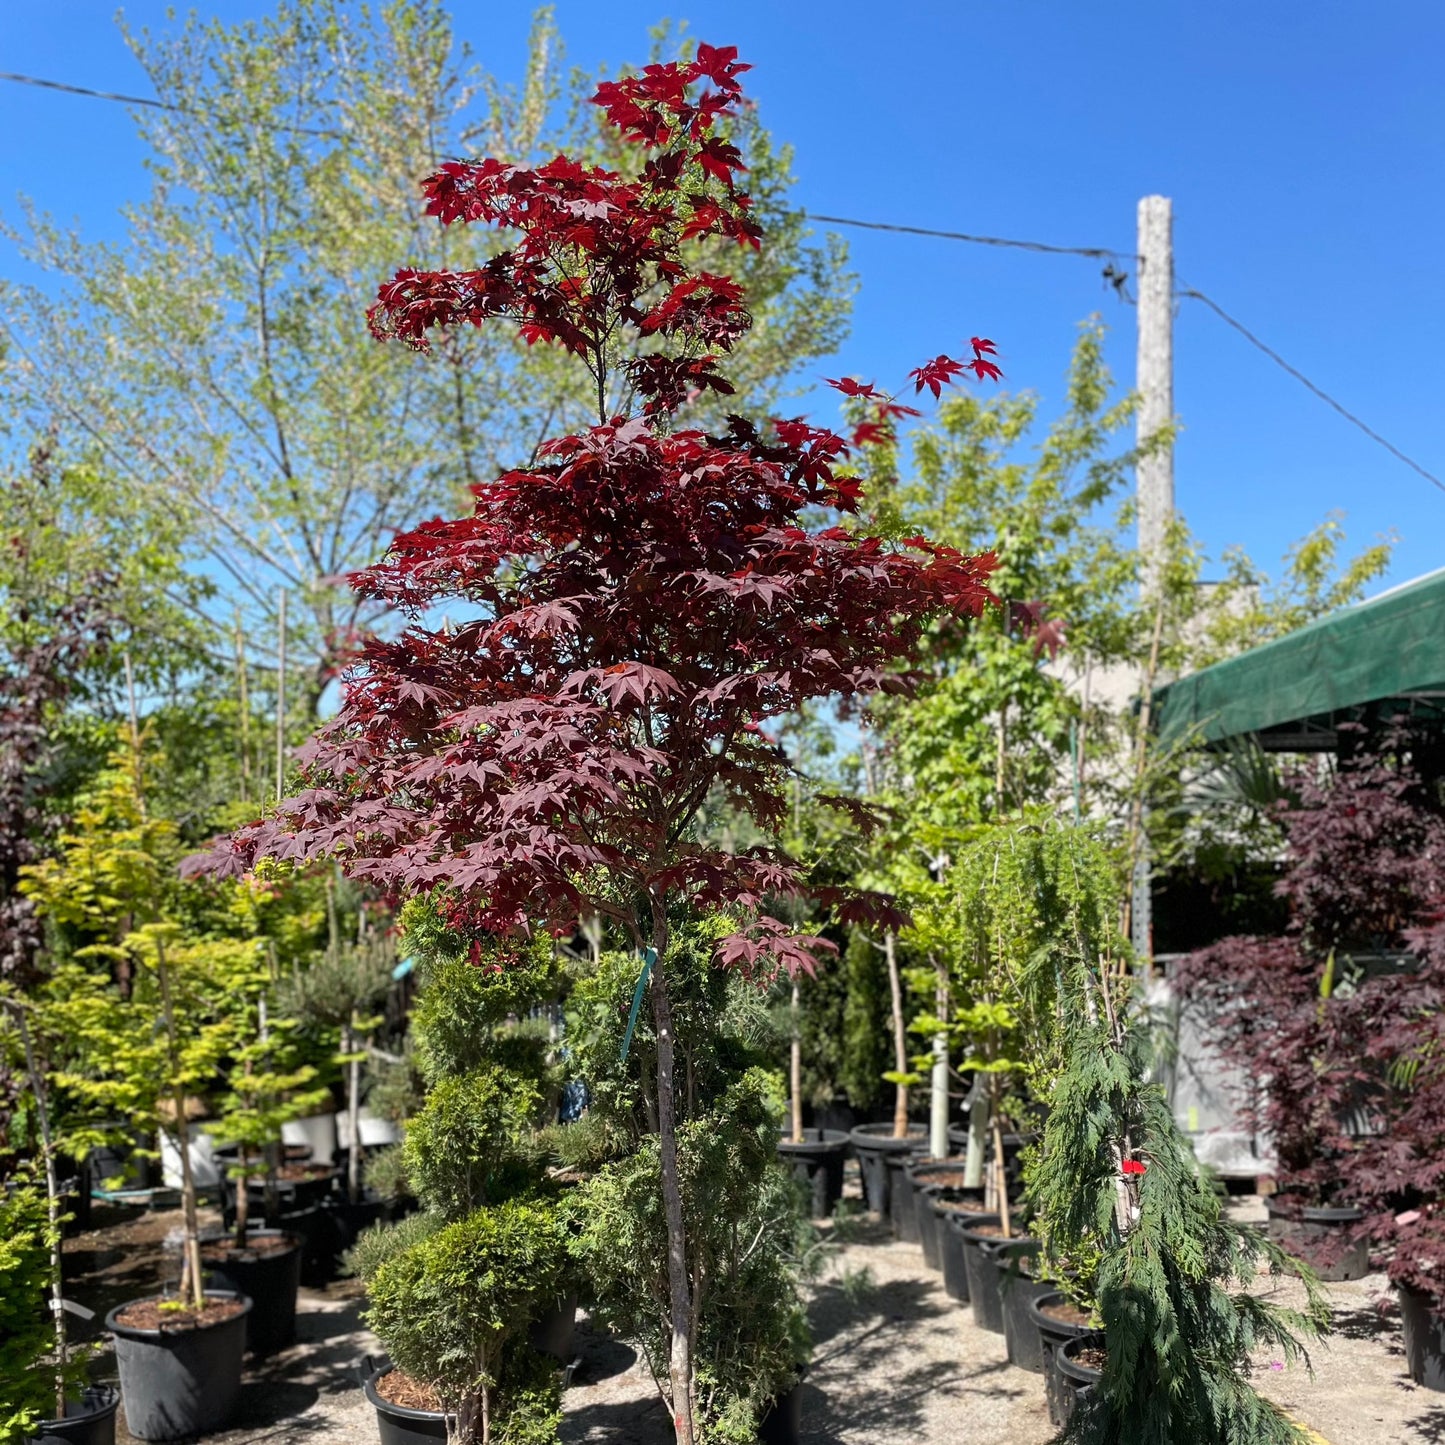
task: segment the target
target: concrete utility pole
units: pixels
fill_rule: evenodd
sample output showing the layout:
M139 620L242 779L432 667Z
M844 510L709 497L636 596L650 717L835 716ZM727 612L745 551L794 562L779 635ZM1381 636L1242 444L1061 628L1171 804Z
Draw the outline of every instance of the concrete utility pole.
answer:
M1170 198L1155 195L1140 198L1137 215L1138 282L1136 387L1139 394L1136 438L1141 449L1174 420L1172 336L1173 309L1172 206ZM1168 531L1174 516L1173 442L1156 446L1138 461L1136 474L1138 539L1143 600L1155 610L1155 654L1162 603L1160 594ZM1151 865L1147 838L1141 832L1134 844L1135 861L1129 922L1132 943L1142 957L1152 958ZM1146 703L1143 718L1148 718L1148 694L1157 683L1155 662L1151 662L1141 681ZM1147 740L1141 736L1139 745L1141 765ZM1142 769L1135 786L1143 787Z
M1138 205L1137 389L1140 399L1137 421L1137 441L1142 446L1173 419L1172 332L1173 307L1172 210L1170 198L1155 195L1142 198ZM1146 597L1154 593L1163 561L1165 540L1174 510L1173 446L1162 446L1140 460L1137 467L1138 542L1143 566L1143 587Z

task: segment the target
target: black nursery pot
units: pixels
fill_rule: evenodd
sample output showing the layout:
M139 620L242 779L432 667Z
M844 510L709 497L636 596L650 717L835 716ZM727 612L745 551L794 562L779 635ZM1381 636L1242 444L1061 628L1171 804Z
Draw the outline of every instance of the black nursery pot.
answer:
M785 1132L777 1147L784 1162L791 1164L794 1175L809 1191L811 1213L814 1218L825 1218L831 1215L843 1192L844 1168L850 1141L847 1132L810 1128L803 1130L803 1143L793 1142L789 1132Z
M1056 1282L1036 1280L1027 1270L1037 1247L1025 1246L1018 1250L1000 1252L1000 1283L1007 1354L1011 1363L1032 1373L1044 1374L1042 1341L1032 1319L1029 1308L1033 1300L1056 1291Z
M447 1439L447 1416L441 1412L421 1411L393 1404L382 1398L377 1390L377 1383L391 1368L386 1361L376 1367L368 1357L365 1364L368 1369L363 1387L366 1399L376 1410L381 1445L427 1445Z
M239 1394L250 1300L231 1291L206 1291L207 1299L240 1299L245 1308L238 1315L209 1326L172 1331L136 1329L117 1323L117 1317L131 1302L114 1307L106 1317L106 1328L112 1334L129 1432L145 1441L168 1441L218 1430L230 1418Z
M64 1419L40 1421L34 1433L26 1437L26 1445L114 1445L116 1412L121 1396L112 1386L98 1386L85 1388L80 1400L73 1403L67 1402L67 1413Z
M1026 1312L1039 1338L1048 1411L1051 1423L1059 1427L1066 1421L1064 1393L1069 1394L1072 1403L1072 1386L1066 1382L1059 1365L1060 1354L1067 1342L1096 1333L1089 1324L1070 1324L1044 1312L1047 1307L1068 1304L1067 1296L1060 1292L1047 1292L1036 1296L1026 1304Z
M251 1299L252 1307L247 1318L247 1350L256 1355L268 1355L289 1347L295 1340L295 1313L303 1259L303 1241L300 1236L277 1229L248 1230L248 1245L281 1240L288 1247L264 1251L252 1248L239 1252L229 1247L233 1236L214 1236L201 1240L202 1261L217 1288L230 1289Z
M915 1158L906 1164L904 1172L912 1198L916 1234L926 1262L931 1268L941 1269L941 1250L937 1219L930 1205L928 1191L935 1181L962 1184L964 1163L962 1159L937 1159Z
M574 1290L557 1298L550 1309L537 1317L530 1327L529 1340L534 1349L565 1364L573 1360L573 1345L579 1300L578 1293Z
M964 1247L964 1263L967 1274L970 1302L976 1324L981 1328L1007 1336L1003 1287L1005 1273L1016 1274L1015 1259L1038 1250L1039 1242L1028 1236L1016 1236L1007 1240L992 1232L983 1232L987 1226L996 1226L1000 1223L999 1215L986 1215L963 1224L958 1231Z
M961 1232L969 1223L987 1218L981 1200L971 1202L972 1208L958 1209L955 1201L942 1199L941 1192L930 1192L926 1197L929 1209L934 1216L940 1254L940 1263L945 1293L959 1303L970 1303L970 1295L964 1250L966 1245Z
M758 1423L758 1445L799 1445L802 1437L802 1408L804 1388L803 1374L800 1370L798 1379L791 1388L772 1402Z
M1369 1271L1369 1246L1367 1238L1351 1238L1364 1213L1355 1207L1308 1207L1284 1203L1271 1198L1265 1200L1269 1221L1269 1234L1284 1248L1310 1265L1322 1280L1330 1283L1362 1279Z
M1088 1348L1104 1349L1105 1335L1098 1331L1084 1334L1068 1341L1058 1353L1056 1362L1062 1383L1060 1401L1062 1417L1061 1424L1067 1425L1083 1399L1092 1394L1102 1376L1101 1371L1078 1361L1077 1353Z
M908 1136L901 1138L892 1137L892 1124L886 1123L862 1124L850 1132L849 1137L859 1161L867 1204L870 1211L881 1216L889 1216L891 1177L887 1162L894 1155L906 1156L927 1151L926 1131L922 1125L910 1125ZM899 1176L901 1182L901 1162Z
M1410 1377L1418 1384L1435 1391L1445 1391L1445 1305L1439 1300L1402 1284L1397 1286L1401 1313L1403 1345Z

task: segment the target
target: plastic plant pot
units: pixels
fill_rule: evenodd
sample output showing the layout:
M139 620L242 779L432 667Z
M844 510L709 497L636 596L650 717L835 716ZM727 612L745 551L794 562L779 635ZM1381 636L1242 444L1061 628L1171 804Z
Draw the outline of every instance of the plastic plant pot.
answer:
M803 1143L794 1142L786 1131L780 1139L777 1149L784 1162L791 1164L794 1175L809 1191L811 1213L814 1218L829 1218L843 1193L844 1169L850 1142L848 1134L840 1131L811 1128L803 1130Z
M1078 1360L1079 1353L1085 1350L1105 1348L1105 1334L1096 1330L1067 1341L1058 1353L1056 1361L1062 1384L1060 1399L1063 1426L1067 1426L1080 1402L1092 1393L1102 1376L1102 1370Z
M1400 1303L1403 1344L1409 1375L1418 1384L1433 1391L1445 1391L1445 1307L1440 1300L1400 1284L1397 1288Z
M237 1300L244 1306L240 1312L214 1324L182 1330L140 1329L118 1323L117 1317L136 1301L116 1306L106 1317L106 1329L112 1333L129 1434L146 1441L169 1441L216 1431L228 1421L239 1395L250 1300L231 1291L206 1291L206 1299Z
M861 1125L852 1130L849 1137L859 1161L868 1210L882 1217L890 1217L890 1172L887 1166L887 1159L895 1154L908 1155L925 1152L927 1147L926 1132L922 1124L910 1125L908 1135L896 1139L888 1122Z
M1016 1366L1041 1376L1044 1372L1042 1342L1029 1312L1029 1305L1039 1297L1056 1291L1056 1282L1036 1280L1025 1270L1037 1251L1026 1246L1021 1249L1000 1251L1000 1283L1003 1307L1004 1331L1009 1361Z
M216 1287L233 1290L251 1299L252 1307L247 1319L247 1350L258 1356L274 1354L295 1342L295 1318L304 1242L300 1235L278 1230L248 1230L246 1251L235 1251L233 1236L215 1236L201 1240L202 1261Z
M757 1439L760 1445L800 1445L802 1437L802 1409L804 1389L804 1371L800 1370L797 1381L790 1388L771 1403L759 1422Z
M1285 1250L1308 1263L1324 1282L1341 1282L1361 1279L1369 1272L1369 1246L1367 1238L1351 1238L1364 1213L1355 1207L1315 1207L1292 1205L1271 1198L1264 1201L1269 1217L1269 1233Z
M1060 1291L1039 1295L1027 1303L1026 1312L1039 1337L1050 1423L1060 1427L1064 1422L1064 1391L1070 1390L1058 1368L1058 1354L1070 1340L1094 1333L1093 1325L1086 1323L1076 1323L1058 1318L1048 1311L1072 1305L1067 1296Z
M376 1366L368 1356L365 1362L367 1371L363 1387L366 1399L376 1410L381 1445L427 1445L448 1439L448 1416L441 1412L424 1411L393 1404L382 1397L377 1390L378 1381L390 1371L391 1365L385 1361Z
M961 1231L972 1222L989 1219L980 1206L971 1212L942 1207L934 1196L929 1202L936 1217L944 1288L947 1295L959 1303L971 1303L965 1252L966 1244Z
M43 1420L34 1427L34 1432L25 1438L25 1445L114 1445L116 1412L120 1401L119 1391L110 1386L86 1387L79 1401L68 1403L65 1419Z

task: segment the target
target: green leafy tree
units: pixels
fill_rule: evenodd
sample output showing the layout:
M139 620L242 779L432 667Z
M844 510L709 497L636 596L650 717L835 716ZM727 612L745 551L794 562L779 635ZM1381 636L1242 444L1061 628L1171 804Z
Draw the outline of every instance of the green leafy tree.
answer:
M140 745L116 757L53 856L25 869L22 887L52 927L70 932L70 946L57 961L34 1006L35 1033L45 1042L55 1088L74 1103L67 1152L78 1153L100 1137L86 1121L123 1119L133 1128L168 1138L180 1160L185 1234L184 1294L195 1308L203 1304L196 1191L190 1163L189 1103L212 1087L223 1066L245 1045L242 1006L268 982L264 954L256 940L199 935L176 918L183 887L173 875L179 849L173 824L147 817L140 787Z
M305 699L315 701L357 631L379 620L375 608L334 579L377 560L397 530L458 506L468 486L528 460L538 442L590 420L596 400L552 347L529 348L510 327L455 331L423 367L370 339L362 313L401 258L425 270L476 265L503 242L435 223L416 181L449 156L482 153L532 165L565 150L591 161L616 160L619 148L581 102L593 82L560 66L560 42L547 9L537 14L519 90L498 86L455 41L447 11L433 0L410 0L359 9L334 0L280 0L267 16L233 25L194 16L165 33L124 32L156 96L177 109L136 113L155 187L127 212L128 234L118 246L89 244L32 210L9 232L20 253L47 276L40 286L3 286L7 354L1 378L13 415L41 430L57 424L61 447L103 473L116 501L100 496L100 530L128 527L204 568L227 599L242 605L251 639L274 637L279 588L302 602L290 615L292 657L306 661ZM738 271L749 292L754 328L735 354L732 378L745 404L770 410L795 367L834 349L844 330L852 285L839 241L816 241L788 199L791 160L751 111L739 120L757 214L771 244ZM719 270L713 249L699 247L698 265Z

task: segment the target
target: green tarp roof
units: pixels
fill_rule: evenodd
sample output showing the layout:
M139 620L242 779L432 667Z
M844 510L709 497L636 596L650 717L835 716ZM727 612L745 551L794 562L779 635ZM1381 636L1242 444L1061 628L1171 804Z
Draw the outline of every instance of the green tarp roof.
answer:
M1189 733L1208 743L1253 733L1264 747L1278 751L1334 749L1338 722L1401 711L1445 717L1445 568L1316 621L1294 633L1169 684L1154 693L1154 719L1161 741L1175 741Z

